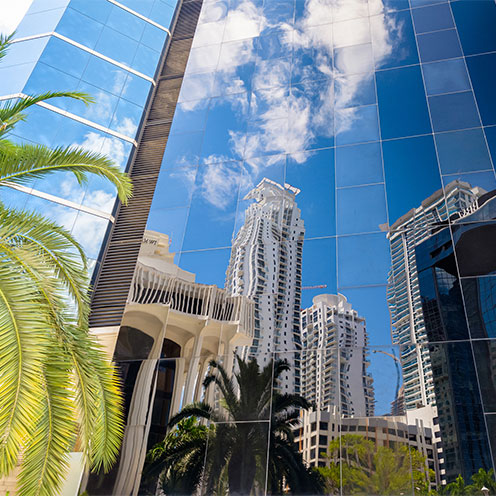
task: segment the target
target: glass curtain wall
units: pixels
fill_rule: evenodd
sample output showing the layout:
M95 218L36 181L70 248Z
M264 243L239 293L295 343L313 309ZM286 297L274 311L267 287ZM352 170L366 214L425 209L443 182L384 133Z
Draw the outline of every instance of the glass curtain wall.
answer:
M136 143L136 134L151 87L155 84L155 74L176 4L175 0L123 0L119 2L104 0L34 0L30 8L15 33L14 42L0 65L0 99L12 98L19 94L29 95L54 91L78 91L90 94L96 102L86 107L82 102L67 99L51 100L30 110L26 121L18 124L10 138L15 141L33 143L52 147L81 146L91 151L107 154L123 170ZM59 174L49 179L36 181L32 189L22 188L3 191L2 202L42 213L71 230L94 264L98 256L115 202L115 189L103 179L92 178L84 189L80 188L72 174Z

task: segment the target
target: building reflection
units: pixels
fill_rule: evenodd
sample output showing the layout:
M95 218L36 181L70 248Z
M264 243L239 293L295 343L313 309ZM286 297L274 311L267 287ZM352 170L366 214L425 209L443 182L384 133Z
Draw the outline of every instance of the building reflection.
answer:
M142 244L133 282L115 347L114 359L120 371L125 395L125 411L126 427L119 461L110 474L91 476L87 487L91 494L135 494L140 487L142 471L147 451L164 437L170 417L179 411L182 406L204 398L202 382L211 360L222 354L227 358L226 370L232 370L235 348L250 345L253 339L254 303L245 296L230 296L226 291L215 286L195 283L195 275L180 268L174 262L174 253L169 253L169 239L167 235L147 230ZM211 393L206 401L214 401Z

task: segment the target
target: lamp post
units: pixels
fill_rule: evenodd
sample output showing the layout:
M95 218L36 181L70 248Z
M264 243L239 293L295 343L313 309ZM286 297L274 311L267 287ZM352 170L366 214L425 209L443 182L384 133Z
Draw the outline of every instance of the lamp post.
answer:
M481 489L481 493L482 492L484 496L488 496L489 494L489 489L487 487L483 486Z

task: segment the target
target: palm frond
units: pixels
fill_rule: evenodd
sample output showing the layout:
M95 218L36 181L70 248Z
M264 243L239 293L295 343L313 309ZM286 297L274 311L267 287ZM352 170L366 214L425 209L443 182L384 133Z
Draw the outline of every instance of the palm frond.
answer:
M0 33L0 60L6 56L8 48L15 34L15 32L14 32L9 35L1 35Z
M88 174L94 174L108 180L116 187L118 195L122 202L126 203L132 193L132 184L127 174L120 171L110 159L101 154L92 152L78 147L60 147L53 149L39 145L22 144L6 148L0 147L0 185L10 183L25 184L44 177L55 172L72 172L80 184L84 184L88 178Z
M174 415L170 418L168 426L170 427L174 426L184 419L192 416L205 419L210 421L214 416L214 411L212 407L208 404L203 402L194 402L182 408L181 411Z
M0 368L2 379L2 386L0 390L0 477L7 474L15 465L22 442L34 428L38 404L43 399L43 390L39 381L47 355L49 337L47 332L44 307L39 301L37 292L28 286L24 278L11 272L8 261L0 254Z
M70 364L52 345L50 362L46 364L45 370L42 378L44 393L43 400L40 404L40 412L36 419L36 426L30 437L25 449L25 453L19 477L19 493L25 496L50 496L58 492L68 468L68 453L74 444L76 428L74 408L72 398L73 394L70 389L71 383L71 371Z
M27 96L5 101L0 107L0 136L4 135L13 129L17 123L26 119L26 114L22 113L35 104L56 98L72 98L83 102L87 105L95 101L91 96L85 93L77 92L46 92L41 94L32 96Z

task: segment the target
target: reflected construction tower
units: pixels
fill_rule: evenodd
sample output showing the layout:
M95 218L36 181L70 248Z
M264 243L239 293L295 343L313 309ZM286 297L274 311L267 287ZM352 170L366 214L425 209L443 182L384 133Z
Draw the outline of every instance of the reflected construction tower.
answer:
M271 352L292 352L280 358L287 358L291 366L291 371L282 375L281 388L283 392L301 392L299 373L301 344L299 322L299 315L301 296L301 270L303 239L305 230L300 211L295 200L299 190L286 184L284 186L265 178L245 196L244 200L256 200L246 210L244 223L237 234L232 246L230 261L226 274L226 289L232 296L243 295L255 300L255 314L254 337L252 346L241 349L242 358L254 357L262 367L272 358Z
M343 295L322 294L313 298L313 305L301 311L301 321L303 352L302 369L302 395L314 404L317 410L333 411L336 406L340 405L342 415L349 416L369 417L374 415L374 400L373 379L367 371L368 364L366 347L368 342L365 319L361 317ZM339 361L336 353L339 344Z
M411 210L401 217L389 228L388 237L391 248L392 263L388 278L388 303L391 315L393 344L410 345L402 348L402 363L404 387L404 403L407 410L436 404L429 353L427 347L411 346L417 344L427 344L427 339L419 285L415 247L431 236L432 226L444 221L452 214L466 208L474 202L484 191L465 182L456 180L446 185L444 196L442 189L436 192L422 202L420 206Z

